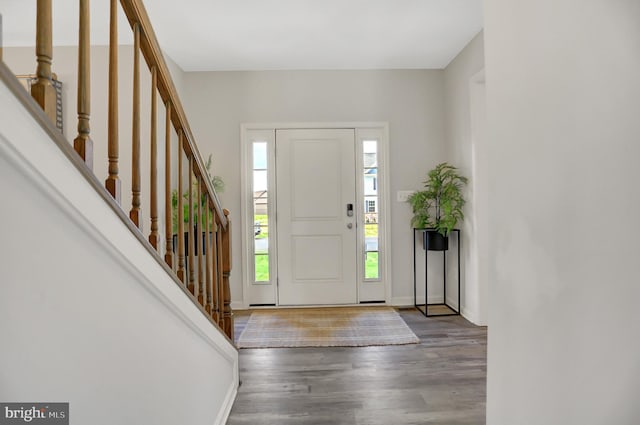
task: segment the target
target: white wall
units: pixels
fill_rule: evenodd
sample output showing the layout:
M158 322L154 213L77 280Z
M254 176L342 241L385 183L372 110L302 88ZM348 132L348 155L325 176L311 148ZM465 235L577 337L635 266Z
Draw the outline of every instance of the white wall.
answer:
M447 67L444 72L445 94L444 98L445 118L445 129L449 162L459 168L461 174L470 178L465 192L466 202L465 211L465 220L460 224L462 244L461 279L461 305L462 314L474 323L486 325L486 297L481 295L486 293L488 282L484 266L488 262L486 241L478 240L484 227L482 217L478 216L483 209L480 204L486 200L486 168L479 160L479 155L486 151L486 145L479 140L477 128L474 135L472 127L472 110L471 106L473 86L469 80L484 68L484 52L483 35L480 31ZM449 300L455 304L458 300ZM482 108L482 102L477 105Z
M165 53L163 53L164 57L166 63L179 96L182 97L184 89L184 79L185 73L179 65L170 57Z
M203 156L213 153L213 173L223 177L227 187L221 197L223 205L231 211L231 218L236 224L233 240L233 270L240 270L241 265L240 198L241 151L240 146L240 124L251 122L323 122L388 121L390 129L390 155L389 166L391 201L391 245L389 250L392 262L392 302L399 304L413 304L410 211L408 204L396 202L396 190L418 190L427 171L445 158L443 116L443 71L411 70L407 71L291 71L186 73L184 78L186 102L185 106ZM236 305L243 301L241 273L231 273L232 299Z
M0 83L0 190L6 202L0 210L0 222L4 223L0 248L1 283L0 288L0 399L6 401L69 401L72 423L137 424L223 424L234 400L238 384L238 359L236 350L195 305L79 172L4 85Z
M536 424L637 424L640 419L640 341L638 337L640 286L639 256L640 158L640 4L637 0L538 1L510 0L485 0L485 42L490 161L490 289L487 423L491 425Z

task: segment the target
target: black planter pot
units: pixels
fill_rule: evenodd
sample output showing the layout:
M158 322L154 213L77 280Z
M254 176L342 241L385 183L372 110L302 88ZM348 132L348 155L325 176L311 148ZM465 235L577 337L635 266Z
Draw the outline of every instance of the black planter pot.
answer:
M432 251L448 251L448 236L444 236L436 230L425 230L423 234L423 245L425 250Z
M184 234L184 238L185 256L189 256L189 233L185 231ZM206 255L206 250L207 246L206 239L206 232L202 232L202 237L203 255ZM173 250L175 254L178 249L178 239L177 241L178 235L173 233ZM198 238L194 236L194 255L198 255L199 251L198 246L199 248L199 242ZM210 238L213 238L213 232L210 232Z

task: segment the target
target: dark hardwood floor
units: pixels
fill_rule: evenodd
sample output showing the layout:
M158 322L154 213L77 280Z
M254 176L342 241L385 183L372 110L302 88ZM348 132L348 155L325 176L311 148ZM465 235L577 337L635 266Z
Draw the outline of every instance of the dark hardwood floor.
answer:
M485 423L486 375L486 348L487 328L473 325L459 316L426 318L415 310L399 310L402 317L421 340L420 344L397 346L345 348L240 349L240 375L242 382L227 425L257 425L261 424L288 425L352 424L361 425L415 425L430 424L453 425L477 425ZM241 334L250 312L236 312L236 338Z

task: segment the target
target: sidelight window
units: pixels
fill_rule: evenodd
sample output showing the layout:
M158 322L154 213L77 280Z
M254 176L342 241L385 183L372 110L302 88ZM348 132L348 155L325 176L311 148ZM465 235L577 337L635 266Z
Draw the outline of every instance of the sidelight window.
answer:
M269 230L268 183L268 169L267 142L253 142L253 183L252 187L253 199L253 224L254 246L254 282L270 282L269 257Z
M380 278L379 255L379 199L377 179L378 177L378 142L374 140L365 140L362 142L363 156L364 206L364 215L365 259L364 259L365 280L377 280Z

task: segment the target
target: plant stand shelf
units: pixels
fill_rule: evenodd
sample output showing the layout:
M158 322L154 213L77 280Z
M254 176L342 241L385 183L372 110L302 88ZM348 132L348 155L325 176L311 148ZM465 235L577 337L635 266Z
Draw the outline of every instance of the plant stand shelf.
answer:
M435 229L414 229L413 253L414 306L427 317L460 315L460 280L460 250L461 242L459 229L453 229L448 237L451 237L455 232L457 239L457 309L447 303L447 259L446 250L441 251L443 256L443 303L429 303L428 298L428 252L425 241L428 231L432 231ZM417 293L417 285L416 242L418 233L420 234L425 257L424 272L424 283L425 293L424 304L418 304Z

